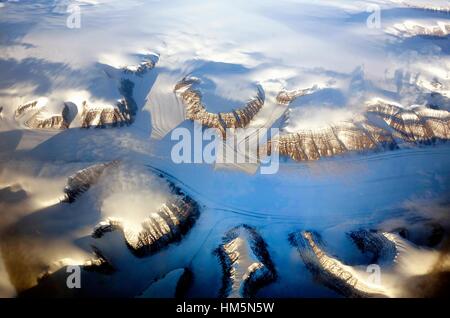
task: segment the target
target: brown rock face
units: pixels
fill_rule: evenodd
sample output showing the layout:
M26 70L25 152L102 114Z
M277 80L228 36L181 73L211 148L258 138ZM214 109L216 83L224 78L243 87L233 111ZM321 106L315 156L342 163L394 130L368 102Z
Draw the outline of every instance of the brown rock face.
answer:
M33 116L30 120L26 122L26 125L31 128L44 129L67 129L69 126L67 122L64 119L62 115L56 115L46 118L40 118L37 116Z
M307 268L312 274L316 281L331 289L345 297L355 298L368 297L385 297L382 291L368 285L363 281L358 278L356 273L351 266L347 266L338 259L326 253L322 245L320 238L317 234L307 231L302 231L289 234L289 241L292 246L296 248Z
M225 136L227 128L245 128L264 105L264 99L260 91L255 98L251 100L242 108L225 113L212 113L207 111L201 100L201 94L199 91L192 89L192 85L196 83L197 79L185 78L175 86L174 91L178 92L184 89L180 95L186 107L187 118L198 122L207 127L219 129L223 136Z
M154 61L150 60L145 60L134 68L126 67L123 68L123 72L126 74L131 74L139 76L141 76L145 74L150 70L154 68L156 63Z
M131 123L131 117L126 113L120 110L120 105L102 108L100 107L92 107L88 106L87 102L83 102L83 110L81 115L82 119L81 128L100 127L113 127L118 126L127 125ZM118 103L125 106L126 104L125 99Z
M117 161L112 161L112 162L96 164L85 168L78 171L74 174L69 177L65 189L64 187L65 197L62 202L72 203L83 193L87 191L90 187L98 181L106 169L114 167L120 163Z
M446 23L441 23L437 25L432 25L430 26L417 24L410 22L408 23L404 23L399 25L395 25L387 32L394 35L402 37L413 37L417 36L422 37L447 37L450 33L450 24Z
M104 221L99 223L95 228L92 236L98 239L102 237L107 233L117 231L123 238L129 250L137 257L143 257L151 255L170 244L179 241L194 225L200 214L200 207L191 197L185 194L178 188L174 185L170 183L174 196L168 200L168 201L155 211L149 211L149 216L142 221L140 230L127 228L120 219L115 219L109 218Z
M69 128L70 123L69 118L69 109L67 105L65 105L61 114L52 114L48 115L45 111L39 111L30 118L25 122L25 126L34 129L65 129ZM36 107L36 102L35 102L20 106L16 112L16 117L20 117L26 112Z
M370 106L367 111L370 114L374 114L380 117L388 125L394 130L394 136L403 139L408 142L415 143L431 142L435 139L450 139L450 113L443 110L436 110L425 108L404 109L400 107L386 103L381 102L374 105Z
M29 110L36 109L38 102L39 101L34 101L27 103L18 107L15 112L15 117L16 119L19 118L29 111Z
M280 104L284 105L288 105L294 100L299 97L311 94L315 92L318 88L317 86L313 86L313 87L305 89L301 89L290 91L284 90L279 93L276 98L277 102Z
M376 104L370 105L362 119L349 122L343 122L320 129L299 130L293 133L284 134L270 141L264 149L262 155L270 154L274 151L278 151L280 155L287 156L297 161L317 160L323 157L329 157L351 152L374 150L392 150L398 148L398 142L421 144L429 144L439 140L450 140L450 112L442 110L437 110L421 107L406 109L383 102L377 102ZM374 116L378 121L371 120Z
M233 228L227 232L223 239L223 243L215 251L221 265L223 273L222 286L219 297L242 298L253 298L259 289L273 282L277 279L277 275L275 267L270 257L267 245L256 229L248 225L244 224Z
M83 128L98 127L96 128L118 127L126 125L131 125L135 119L137 111L137 105L133 97L134 82L126 79L122 79L119 90L123 98L116 103L116 105L112 105L105 107L97 107L88 105L86 101L82 103L83 108L81 116L81 127Z
M353 151L357 151L374 150L384 148L397 148L396 143L392 136L386 132L366 122L360 123L345 122L338 125L331 126L320 130L305 130L294 133L282 135L276 140L269 141L267 150L269 155L275 146L280 155L288 156L297 161L317 160L323 157L329 157L342 154Z

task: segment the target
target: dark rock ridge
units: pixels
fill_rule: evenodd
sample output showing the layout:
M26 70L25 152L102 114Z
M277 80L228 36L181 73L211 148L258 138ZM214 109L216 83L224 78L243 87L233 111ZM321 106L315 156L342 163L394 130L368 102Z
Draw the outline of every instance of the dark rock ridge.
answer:
M65 197L61 202L73 203L80 195L88 190L91 186L97 182L107 168L116 166L120 163L117 161L113 161L108 163L95 164L84 169L80 170L68 178L68 182L64 189Z
M128 248L136 257L143 257L151 255L170 244L179 241L192 227L195 223L200 213L198 204L183 192L172 184L172 190L174 197L163 205L158 211L149 211L149 217L142 222L142 228L140 232L136 232L126 228L121 220L117 219L108 219L96 226L92 235L95 238L102 238L107 232L117 231L121 232Z
M101 107L93 107L88 105L85 100L82 105L83 109L82 114L81 112L82 120L81 127L84 128L97 127L101 128L122 126L130 123L131 118L121 111L119 105L122 105L123 101L118 102L117 106Z
M83 109L81 115L81 128L90 128L92 127L99 128L118 127L131 125L135 120L138 109L133 93L135 84L130 79L123 78L118 89L122 97L115 105L101 106L102 107L89 105L85 100L82 105ZM131 68L127 67L123 68L123 73L142 76L152 69L153 69L157 61L146 59L135 68Z
M26 127L33 129L66 129L69 127L71 120L70 115L70 111L68 105L64 104L61 114L53 114L48 112L42 107L38 105L38 101L35 101L19 106L16 110L14 115L16 120L18 120L27 115L26 120L23 122Z
M61 114L51 115L47 116L45 112L41 111L32 116L30 119L25 122L26 126L33 129L65 129L69 128L70 122L70 112L68 107L65 103Z
M133 96L134 82L123 78L119 90L123 97L122 99L118 101L116 105L112 105L105 107L100 107L90 106L85 100L82 105L83 109L81 115L81 127L86 128L95 127L99 128L116 127L133 124L137 111L137 106Z
M123 73L127 74L131 74L139 76L145 75L147 72L155 67L156 63L155 61L148 59L145 60L135 67L124 67L123 69Z
M27 197L27 193L19 184L16 184L2 188L0 188L0 203L11 203L20 201L26 198Z
M62 115L52 115L52 116L45 118L44 118L37 116L33 116L30 120L26 122L26 126L33 129L67 129L69 126L67 122L65 120Z
M370 230L360 229L360 230L349 232L349 236L360 250L364 253L369 253L372 257L370 263L373 264L390 264L394 263L397 257L398 251L396 243L391 239L390 239L388 234L382 233L375 230Z
M223 244L215 250L221 264L223 273L222 286L219 297L243 297L245 298L254 297L260 288L276 280L277 274L269 254L266 243L264 241L254 228L247 225L241 225L229 230L223 239Z
M222 136L225 136L227 128L245 128L264 105L264 98L263 94L259 89L257 96L248 102L244 107L225 113L214 113L208 112L202 102L202 97L200 91L195 90L191 87L199 81L194 78L185 78L175 85L174 91L179 93L186 107L186 114L188 119L199 122L204 126L217 129L221 132Z
M139 298L169 298L184 299L187 297L187 293L192 284L194 275L190 267L186 267L184 268L177 268L166 273L161 277L153 281L147 289L138 295Z
M36 110L38 107L38 101L34 101L27 103L18 107L15 112L15 118L17 119L21 117L26 113L31 110Z
M96 253L97 257L97 258L89 260L84 265L83 263L82 269L89 272L94 272L106 275L110 275L114 273L116 269L112 264L97 251Z
M302 161L317 160L323 157L330 157L354 151L381 150L386 149L390 150L398 148L397 144L393 137L387 132L367 122L361 123L344 122L337 125L333 125L322 129L310 130L303 130L293 133L284 134L275 139L268 142L267 147L262 151L266 151L270 155L275 149L283 156L288 156L297 161Z
M185 298L189 290L189 289L192 285L194 279L194 275L192 269L188 267L185 267L183 273L177 283L176 289L175 292L175 298L182 299L180 298Z
M288 238L291 245L297 249L306 267L317 281L329 288L346 297L356 298L365 297L383 297L385 296L369 287L357 278L352 271L352 268L343 264L338 260L326 254L321 246L322 244L318 234L306 231L291 233Z
M411 144L429 144L450 139L450 112L443 110L438 110L422 107L408 109L382 102L379 102L368 107L365 115L360 119L353 121L343 122L320 129L307 129L281 135L267 143L266 147L261 147L262 155L270 154L276 150L281 156L287 156L297 161L317 160L323 157L329 157L354 152L395 150L399 148L399 142L405 142ZM374 116L379 120L374 120Z
M75 264L69 259L63 259L55 262L49 266L43 273L39 275L38 279L38 284L45 284L45 280L51 280L51 276L56 272L68 266L75 265L80 266L80 269L90 272L94 272L106 275L112 275L116 270L110 262L102 255L100 251L94 248L93 255L94 253L94 257L86 261L82 264Z
M318 90L318 86L314 86L310 88L294 90L290 91L284 90L279 93L276 98L278 104L287 105L288 105L294 100L300 97L312 94Z
M401 227L394 230L394 233L398 233L401 237L419 246L424 246L428 247L433 248L437 246L443 242L446 235L446 229L441 225L432 221L423 220L424 223L420 223L412 224L407 227Z
M63 259L55 262L46 268L47 269L37 277L37 284L30 288L19 292L18 297L23 298L39 298L43 296L52 298L83 297L91 296L99 297L98 290L92 294L86 294L85 284L89 284L89 275L94 274L100 274L102 278L109 277L117 271L108 260L103 257L98 251L94 251L94 257L81 264L77 263L70 259ZM81 272L81 288L67 288L67 282L68 276L71 271L67 271L69 266L76 266L80 268Z
M400 36L407 37L412 37L416 36L425 37L439 37L443 38L448 36L450 33L450 24L444 23L439 25L431 26L424 26L419 24L405 23L400 26L395 25L389 33Z
M133 123L137 114L138 108L133 96L134 87L134 83L127 79L122 79L120 84L119 91L122 97L115 105L97 106L92 106L86 101L82 101L82 111L80 115L81 128L92 128L90 127L101 128L127 126ZM31 111L36 111L24 122L25 126L34 129L68 129L73 119L68 105L72 103L65 103L61 114L49 114L38 105L38 101L34 101L20 106L15 112L15 119L18 120Z
M379 117L394 130L393 135L410 143L424 143L428 144L438 140L448 140L450 137L450 112L443 110L439 110L422 107L417 107L409 109L405 109L398 106L379 101L377 104L370 106L367 111L369 114L373 114Z

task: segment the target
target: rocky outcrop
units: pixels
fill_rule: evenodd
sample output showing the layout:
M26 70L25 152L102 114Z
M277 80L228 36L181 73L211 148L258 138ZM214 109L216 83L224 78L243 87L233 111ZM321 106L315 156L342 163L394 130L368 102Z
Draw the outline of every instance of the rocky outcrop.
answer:
M260 288L276 280L277 276L275 268L272 262L265 242L252 226L245 225L241 225L230 230L223 239L223 244L215 251L222 266L223 274L223 283L219 297L254 297Z
M179 93L186 107L186 115L188 119L199 122L204 126L217 129L221 132L222 136L226 136L226 129L235 128L245 128L264 105L264 98L263 94L260 90L256 97L248 102L243 108L238 109L225 113L214 113L208 112L202 102L202 97L200 91L194 89L191 87L199 81L194 78L185 78L175 86L174 91Z
M81 264L78 262L69 258L62 259L54 262L47 267L37 278L39 284L40 283L48 278L53 274L58 271L69 266L79 266L83 270L108 275L113 274L116 270L108 260L102 255L100 251L94 248L94 257L85 261Z
M69 126L71 121L69 108L67 104L64 104L61 114L55 114L48 111L37 100L32 102L19 106L16 110L14 115L16 120L20 120L26 127L33 129L67 129Z
M133 124L137 111L137 106L133 97L134 83L128 79L123 79L120 84L119 91L123 98L118 101L116 105L94 106L90 105L87 101L82 101L82 111L80 115L81 128L89 128L94 127L98 128L117 127ZM20 106L15 112L15 116L16 120L20 120L26 127L34 129L65 129L69 128L75 114L71 113L69 106L71 104L76 108L75 104L69 103L65 103L61 114L53 114L46 111L38 101L34 101Z
M399 142L418 144L428 144L450 139L450 112L422 107L414 107L407 109L381 101L368 105L366 113L353 121L337 123L320 129L306 129L281 135L269 141L265 147L261 147L260 152L261 156L269 155L274 152L278 152L281 156L287 156L297 161L317 160L324 157L329 157L344 154L350 152L356 152L388 150L399 149Z
M81 115L81 127L83 128L98 127L96 128L118 127L133 124L137 110L137 106L133 98L134 83L128 80L122 80L119 90L123 97L122 99L118 101L116 105L110 105L99 107L90 105L85 101L83 102L82 107L83 109Z
M363 253L369 253L372 258L370 262L372 264L392 264L395 260L398 253L397 246L394 240L392 240L389 234L376 231L377 230L368 230L360 229L362 230L353 231L348 234L349 236L360 250Z
M82 265L82 269L89 272L94 272L103 274L108 275L113 274L116 270L116 269L106 258L105 259L97 249L95 253L97 257L87 261Z
M384 297L380 292L370 287L358 278L352 267L345 265L337 259L327 255L321 246L320 238L318 234L307 231L296 232L289 235L289 241L298 251L307 269L309 270L316 280L329 288L346 297L360 298L361 297Z
M36 100L22 105L17 108L14 115L15 115L16 120L17 119L23 116L23 115L31 110L37 110L41 107L39 106L38 105L38 101Z
M0 188L0 203L12 203L20 201L26 198L27 197L27 193L22 187L20 184L13 184L13 185L2 188Z
M28 120L25 123L26 126L33 129L65 129L69 128L70 123L69 114L69 108L65 104L61 114L52 115L45 112L41 111L34 115Z
M118 127L131 125L135 120L138 109L136 102L133 95L135 83L127 78L123 78L118 89L120 94L122 97L115 105L97 106L93 106L84 101L82 105L81 124L81 128L88 128L92 127L99 128ZM140 77L144 75L156 65L157 60L146 59L137 66L133 67L132 66L123 68L123 72L126 74L132 74Z
M20 106L17 108L14 114L15 119L20 122L25 126L32 129L68 129L73 118L72 118L68 104L64 103L61 113L52 113L46 109L42 102L35 100L37 101L30 102Z
M298 98L303 96L312 94L318 90L318 86L316 85L310 88L294 90L290 91L284 90L279 93L276 98L278 104L287 105L288 105L294 100Z
M131 118L126 112L122 112L120 108L124 107L124 101L120 101L116 106L94 107L88 105L85 100L82 105L83 109L81 115L82 119L81 126L83 128L97 127L101 128L122 126L130 124Z
M101 128L127 126L133 123L138 109L133 96L134 84L130 79L122 78L118 90L122 97L115 105L92 105L87 101L83 101L81 107L82 108L80 116L81 128L90 128L92 127ZM64 103L64 107L61 114L53 114L49 113L42 108L45 103L45 99L37 100L19 106L15 112L15 119L20 120L29 128L38 129L65 129L69 127L76 114L72 114L68 106L70 103L75 107L77 106L71 102ZM156 62L150 59L146 59L136 67L127 67L123 68L123 73L142 76L148 71L154 68ZM23 118L27 114L31 114Z
M141 76L147 73L148 70L150 70L154 68L155 64L153 61L147 60L149 61L145 61L136 66L131 66L125 67L123 68L123 72L126 74L131 74L139 76Z
M367 122L358 124L350 122L346 122L336 125L327 127L320 130L304 130L292 133L282 135L275 139L268 142L267 146L264 150L270 155L273 151L277 151L281 156L288 156L297 161L302 161L317 160L323 157L330 157L354 151L361 151L385 149L393 149L397 148L397 144L391 135Z
M423 107L419 107L407 109L391 104L380 101L375 104L369 106L367 112L370 114L374 114L381 118L388 125L394 130L393 135L410 143L430 143L438 139L442 140L446 140L450 139L450 114L448 111L431 109Z
M162 277L158 279L154 282L143 292L137 297L141 298L171 298L184 299L192 283L193 279L193 274L191 268L178 268L167 273Z
M159 59L159 56L155 54L150 54L145 57L142 62L137 65L127 66L122 68L123 73L135 75L140 77L144 75L150 70L154 68Z
M72 203L83 193L87 191L90 187L96 183L107 168L113 167L119 164L118 160L113 162L97 164L78 171L73 175L69 177L66 187L64 189L65 196L62 202Z
M434 248L441 244L444 240L446 236L446 231L444 227L440 224L433 221L424 220L423 223L410 224L410 225L394 229L393 232L398 234L401 238L408 240L418 246L425 246L430 248Z
M191 77L185 77L175 85L173 92L176 93L180 91L186 91L184 90L189 89L194 85L200 83L200 79L199 78L190 76Z
M183 273L177 283L175 293L175 298L185 298L189 290L192 285L194 279L194 275L192 269L188 267L184 268Z
M33 129L66 129L70 126L69 125L62 115L52 115L48 117L42 116L42 114L41 114L34 116L29 120L26 122L26 126Z
M114 219L110 218L96 226L92 235L95 238L102 238L107 232L117 231L121 232L129 249L135 256L140 257L148 256L153 254L171 243L178 241L187 233L194 224L199 215L199 207L196 202L186 195L182 194L178 188L174 188L174 198L167 202L157 211L149 211L149 217L142 221L140 232L127 228L120 219Z
M392 27L387 30L388 33L396 36L409 38L408 37L420 36L423 37L447 37L450 33L450 23L440 23L436 25L421 25L411 21L412 22L408 21L400 24L396 24Z
M119 88L119 92L123 97L114 105L104 105L100 106L90 105L87 101L83 101L81 106L82 110L80 116L81 128L89 128L93 127L100 128L128 126L134 122L138 108L133 96L134 84L130 79L122 79ZM53 114L46 111L43 107L43 101L37 100L19 106L15 112L15 119L20 121L26 126L33 129L67 129L70 125L77 113L76 105L70 102L65 103L61 114ZM142 75L148 70L154 67L154 61L146 61L139 65L134 72L138 75ZM76 111L71 112L69 105L71 105ZM124 70L124 72L132 72L129 70Z

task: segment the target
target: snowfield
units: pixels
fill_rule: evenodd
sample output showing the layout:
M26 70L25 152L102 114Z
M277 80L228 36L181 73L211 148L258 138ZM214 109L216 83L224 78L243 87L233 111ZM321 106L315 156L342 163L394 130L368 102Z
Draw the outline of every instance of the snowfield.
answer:
M450 0L273 0L225 1L175 0L171 1L117 0L73 1L66 0L0 1L0 297L315 297L429 297L447 294L450 286ZM212 163L204 159L208 144L236 139L249 144L254 162L218 162L224 148L216 151ZM173 157L179 131L189 133L189 162L178 163ZM80 270L79 288L70 288L67 280L74 266ZM275 173L265 174L266 159L279 155ZM266 140L256 148L258 136L271 128Z

